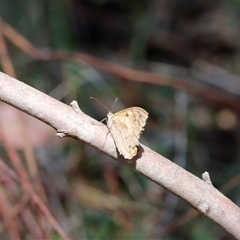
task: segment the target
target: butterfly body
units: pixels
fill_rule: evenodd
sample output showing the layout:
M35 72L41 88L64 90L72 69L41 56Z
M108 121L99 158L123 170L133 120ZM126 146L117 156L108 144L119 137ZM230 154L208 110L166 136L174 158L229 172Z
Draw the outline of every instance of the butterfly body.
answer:
M139 107L132 107L120 111L114 114L110 111L107 115L107 125L113 137L116 146L120 154L126 159L131 159L137 154L138 150L137 146L139 146L139 139L141 134L144 130L145 123L148 117L148 113L143 109Z

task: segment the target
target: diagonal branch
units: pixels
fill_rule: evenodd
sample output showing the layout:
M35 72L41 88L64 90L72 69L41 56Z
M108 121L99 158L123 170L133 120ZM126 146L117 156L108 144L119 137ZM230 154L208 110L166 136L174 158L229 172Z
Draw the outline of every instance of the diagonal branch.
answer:
M172 87L172 88L187 92L193 95L219 105L222 106L228 107L237 111L240 111L240 105L239 98L228 93L211 88L195 84L179 78L172 78L151 73L151 72L136 70L115 64L87 54L65 51L56 51L52 50L40 49L35 46L23 36L19 33L7 23L0 19L1 23L0 27L3 35L7 39L13 44L24 52L29 56L36 60L43 61L74 61L83 64L88 64L95 68L119 77L126 80L138 82L147 83L163 86Z
M156 183L170 191L188 203L193 207L224 229L231 235L237 239L240 239L240 230L239 226L240 218L240 209L226 197L210 184L193 175L159 154L142 145L143 150L142 155L137 159L127 161L117 155L113 140L106 126L88 116L78 109L76 103L73 101L73 107L68 106L29 86L7 75L0 72L0 100L5 102L48 124L56 130L59 136L69 136L85 142L98 149L118 161L122 163L145 176Z

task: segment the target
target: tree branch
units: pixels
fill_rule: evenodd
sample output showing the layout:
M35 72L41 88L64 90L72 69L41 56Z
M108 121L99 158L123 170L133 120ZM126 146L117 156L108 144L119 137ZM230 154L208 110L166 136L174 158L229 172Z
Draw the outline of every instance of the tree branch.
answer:
M88 64L97 69L109 73L125 80L147 83L163 86L167 86L176 89L187 92L202 99L204 99L220 105L221 107L224 106L228 107L237 111L240 111L240 107L239 98L228 93L211 88L197 85L183 79L167 77L151 73L146 71L142 71L136 70L115 64L93 56L87 54L65 51L57 51L42 49L40 49L35 46L8 24L1 19L1 30L3 35L18 48L24 52L33 59L41 61L74 61L83 64ZM228 73L227 77L224 74L224 78L231 77Z
M239 226L240 218L240 209L232 202L209 183L198 178L159 154L142 145L142 155L132 160L126 160L118 156L111 134L108 134L108 130L106 126L83 113L77 106L75 101L72 103L72 107L62 103L37 90L7 75L0 72L0 100L7 103L24 112L44 122L57 130L57 135L62 137L67 136L80 140L98 149L113 158L145 176L159 185L165 188L182 199L224 229L231 235L237 239L240 239L240 230Z

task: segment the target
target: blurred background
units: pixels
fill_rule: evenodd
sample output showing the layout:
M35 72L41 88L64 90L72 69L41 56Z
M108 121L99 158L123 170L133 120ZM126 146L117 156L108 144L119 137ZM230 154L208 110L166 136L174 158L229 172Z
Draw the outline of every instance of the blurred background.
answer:
M208 171L214 186L240 206L239 122L240 100L240 56L239 52L240 22L240 3L230 1L208 1L196 0L192 1L124 0L69 0L51 1L0 1L1 30L0 43L1 72L2 71L67 104L76 99L81 109L87 114L100 121L106 116L107 112L101 105L89 99L92 95L111 109L115 99L119 98L113 112L132 106L141 106L149 112L146 129L141 138L141 142L174 162L200 178L203 172ZM225 232L209 220L200 215L187 204L151 181L89 146L73 139L59 139L52 128L37 120L1 102L0 111L0 239L64 239L67 235L74 239L229 239ZM62 57L57 56L57 51L65 51ZM37 196L32 193L31 188L36 190Z

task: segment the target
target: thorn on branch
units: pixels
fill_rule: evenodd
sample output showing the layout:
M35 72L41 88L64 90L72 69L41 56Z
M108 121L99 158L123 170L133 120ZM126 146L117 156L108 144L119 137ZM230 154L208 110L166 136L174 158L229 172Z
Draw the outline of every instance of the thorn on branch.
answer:
M209 173L205 171L202 175L202 177L203 181L210 185L212 185L212 184Z
M206 214L207 214L208 210L209 212L210 206L205 202L201 204L198 206L198 209L201 213Z
M68 136L67 132L64 130L58 130L56 134L58 137L62 138Z
M70 105L74 111L78 112L79 113L83 113L81 109L80 109L78 104L77 101L76 102L75 100L71 102Z

